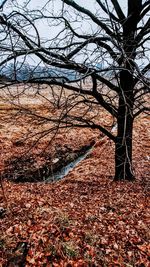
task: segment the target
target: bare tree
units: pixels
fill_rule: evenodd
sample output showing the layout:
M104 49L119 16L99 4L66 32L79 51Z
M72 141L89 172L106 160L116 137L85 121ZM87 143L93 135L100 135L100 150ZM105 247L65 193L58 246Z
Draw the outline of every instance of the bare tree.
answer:
M149 113L148 103L150 63L149 53L150 47L150 1L134 0L128 0L126 4L126 9L124 10L118 0L93 0L93 11L77 3L80 1L66 0L58 1L61 5L59 10L55 8L56 1L46 1L42 9L34 10L29 8L30 1L26 1L23 6L18 6L17 1L13 1L11 11L5 9L0 16L0 22L1 40L0 49L2 57L0 64L1 68L10 62L13 66L14 74L11 78L11 83L20 83L17 73L25 64L29 66L30 57L36 61L28 78L23 79L25 83L42 85L45 84L51 88L55 101L53 102L60 110L58 117L53 118L37 116L39 119L52 122L60 128L69 127L89 127L93 129L98 129L115 143L115 180L132 180L135 178L133 173L132 162L132 143L133 125L134 119L143 112ZM90 111L94 109L100 117L99 108L101 107L109 113L117 127L117 131L116 136L109 127L100 124L95 116L90 115ZM46 74L35 75L36 71L41 65L48 69ZM46 36L42 35L41 27L42 23L46 25ZM67 97L66 92L71 92Z

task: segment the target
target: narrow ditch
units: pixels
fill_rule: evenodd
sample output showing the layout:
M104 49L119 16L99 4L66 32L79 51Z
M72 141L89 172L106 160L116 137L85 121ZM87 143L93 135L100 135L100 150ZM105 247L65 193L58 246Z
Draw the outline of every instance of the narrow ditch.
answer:
M91 151L92 151L93 147L94 146L91 146L85 150L85 152L76 158L76 159L69 163L65 166L61 168L61 169L54 173L45 180L46 183L48 183L52 182L57 181L65 177L70 171L76 167L76 165L86 158Z
M30 182L28 183L37 182L42 182L49 183L57 181L63 178L80 162L85 159L92 150L95 144L95 141L91 141L91 144L85 145L78 149L74 150L65 145L61 147L61 149L52 156L49 152L47 156L46 154L44 161L46 162L42 166L38 167L36 165L36 158L32 154L28 155L24 155L20 157L18 156L8 159L6 163L6 168L2 175L2 177L17 183L21 183ZM115 133L117 129L116 123L111 129L112 133Z
M6 163L6 168L3 174L3 177L7 179L17 183L34 182L44 182L49 183L57 181L61 179L66 176L69 172L70 171L89 154L93 147L95 143L93 140L90 144L86 145L83 146L79 149L74 150L70 148L61 147L61 148L53 157L49 154L45 156L45 162L42 166L38 167L36 165L36 159L32 154L28 155L17 156L9 159Z

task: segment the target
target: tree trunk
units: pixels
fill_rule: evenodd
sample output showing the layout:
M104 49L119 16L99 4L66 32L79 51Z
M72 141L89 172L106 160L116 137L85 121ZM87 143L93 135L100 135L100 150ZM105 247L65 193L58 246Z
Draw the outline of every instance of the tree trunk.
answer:
M132 144L133 122L133 107L134 103L133 90L132 81L133 83L133 77L129 71L125 70L123 70L120 74L120 87L121 85L119 98L118 115L117 122L118 126L118 130L115 145L115 175L114 180L130 180L128 181L134 180L134 178L132 166Z
M127 126L123 125L123 119L118 125L118 135L116 140L115 149L115 176L114 180L127 180L131 181L135 179L134 176L132 166L132 140L133 122L133 118L132 120L131 116L127 116L126 125Z

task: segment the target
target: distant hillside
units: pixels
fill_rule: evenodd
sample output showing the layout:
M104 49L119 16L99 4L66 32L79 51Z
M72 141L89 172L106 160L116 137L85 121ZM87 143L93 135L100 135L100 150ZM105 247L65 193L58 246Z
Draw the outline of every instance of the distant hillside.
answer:
M0 74L0 83L9 81L9 79L6 75L2 74Z
M35 79L47 79L54 78L60 80L60 79L67 80L72 80L76 78L76 73L73 71L68 70L64 69L63 70L58 68L49 67L41 66L32 66L27 64L23 64L19 63L14 68L14 64L9 64L9 65L4 67L0 72L0 77L5 77L5 79L21 81L27 81Z

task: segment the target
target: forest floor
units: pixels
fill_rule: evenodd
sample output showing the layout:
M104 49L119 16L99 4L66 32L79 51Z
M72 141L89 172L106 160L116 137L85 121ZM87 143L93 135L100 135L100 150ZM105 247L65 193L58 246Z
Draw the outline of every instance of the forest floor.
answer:
M20 136L25 135L26 131L30 128L30 132L38 126L36 123L31 127L29 120L24 121L24 115L19 113L12 118L12 114L17 112L9 106L5 107L1 105L0 112L1 116L0 127L0 146L1 150L0 159L0 164L1 176L3 179L3 173L8 171L9 176L11 171L16 171L13 169L9 169L9 162L15 157L26 152L27 161L26 168L43 166L47 160L48 154L52 160L58 157L58 150L68 147L73 151L91 143L94 139L96 143L91 153L81 162L63 179L53 183L35 182L26 182L22 183L7 179L1 180L0 203L0 218L1 222L0 235L0 266L16 267L23 266L29 267L30 266L69 266L128 267L149 267L150 255L149 230L148 225L150 210L148 206L149 200L148 189L149 191L149 170L148 168L150 157L148 153L150 137L148 128L149 122L148 116L144 115L135 120L133 141L134 147L133 156L133 160L136 178L135 182L113 182L114 170L114 147L112 142L98 132L85 129L71 129L62 133L59 132L47 148L50 139L40 140L38 144L32 150L28 150L31 144L28 139L26 145L20 141ZM101 120L106 120L107 114L102 114ZM38 154L44 148L45 154Z

